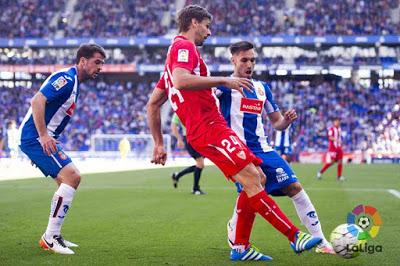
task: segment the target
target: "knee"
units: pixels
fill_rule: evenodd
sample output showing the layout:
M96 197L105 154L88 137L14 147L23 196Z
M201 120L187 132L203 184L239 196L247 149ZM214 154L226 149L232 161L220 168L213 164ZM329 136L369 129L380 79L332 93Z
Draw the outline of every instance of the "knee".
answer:
M201 156L201 158L196 159L196 167L202 169L204 168L204 160Z

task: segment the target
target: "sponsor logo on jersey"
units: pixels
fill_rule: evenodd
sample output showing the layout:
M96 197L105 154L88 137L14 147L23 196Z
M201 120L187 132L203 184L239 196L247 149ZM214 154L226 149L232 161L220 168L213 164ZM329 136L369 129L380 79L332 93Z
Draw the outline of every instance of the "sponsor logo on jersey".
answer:
M62 151L59 151L58 154L61 160L66 160L67 159L67 155Z
M186 49L179 49L178 52L178 57L177 61L180 62L189 62L189 51Z
M243 160L247 159L246 158L246 153L244 151L240 151L236 154L237 156L237 157L241 158Z
M248 113L257 114L261 114L263 109L263 101L256 99L242 98L241 101L240 107L240 111Z
M61 89L63 87L68 83L66 79L62 76L61 76L53 82L52 85L57 91Z
M276 171L276 177L278 182L280 183L288 179L289 177L286 172L285 172L283 168L277 168Z

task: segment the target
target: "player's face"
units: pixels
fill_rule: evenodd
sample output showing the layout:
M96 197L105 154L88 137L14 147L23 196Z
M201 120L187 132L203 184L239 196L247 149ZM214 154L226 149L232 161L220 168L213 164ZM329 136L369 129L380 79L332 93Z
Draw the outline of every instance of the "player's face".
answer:
M251 78L253 73L256 61L256 54L254 50L255 49L251 49L246 51L241 51L233 55L231 60L233 65L234 65L234 72L235 76L246 78Z
M83 58L83 67L86 75L85 75L87 79L95 79L101 71L104 64L104 58L101 54L96 52L90 59Z
M334 125L335 127L339 127L340 125L340 120L336 119L335 121L334 119Z
M195 42L196 46L202 46L204 42L211 34L210 28L211 22L211 20L207 18L205 19L203 19L200 23L196 21L195 22L196 35L195 36Z

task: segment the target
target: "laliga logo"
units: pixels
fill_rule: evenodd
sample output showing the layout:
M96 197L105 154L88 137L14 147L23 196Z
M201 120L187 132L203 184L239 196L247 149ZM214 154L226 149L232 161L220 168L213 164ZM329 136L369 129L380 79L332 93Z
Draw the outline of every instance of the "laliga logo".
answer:
M379 231L382 221L377 209L371 206L365 205L360 204L353 209L351 213L350 211L347 216L347 224L355 224L359 226L364 230L363 235L365 239L369 239L374 238L378 235Z
M364 244L356 245L352 246L351 249L356 252L366 252L370 254L377 252L382 252L383 248L381 245L367 245L366 241L376 237L378 235L380 227L382 224L382 220L376 208L372 206L368 205L361 205L356 206L352 211L348 213L347 218L347 224L356 224L364 230L358 234L358 240L364 240ZM347 247L348 249L351 247Z

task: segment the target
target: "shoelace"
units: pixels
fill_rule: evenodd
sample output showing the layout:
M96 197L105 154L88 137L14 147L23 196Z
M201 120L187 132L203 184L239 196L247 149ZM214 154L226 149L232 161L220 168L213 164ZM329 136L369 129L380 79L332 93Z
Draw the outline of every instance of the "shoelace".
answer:
M66 246L63 239L61 235L57 236L52 237L63 247L66 248Z

